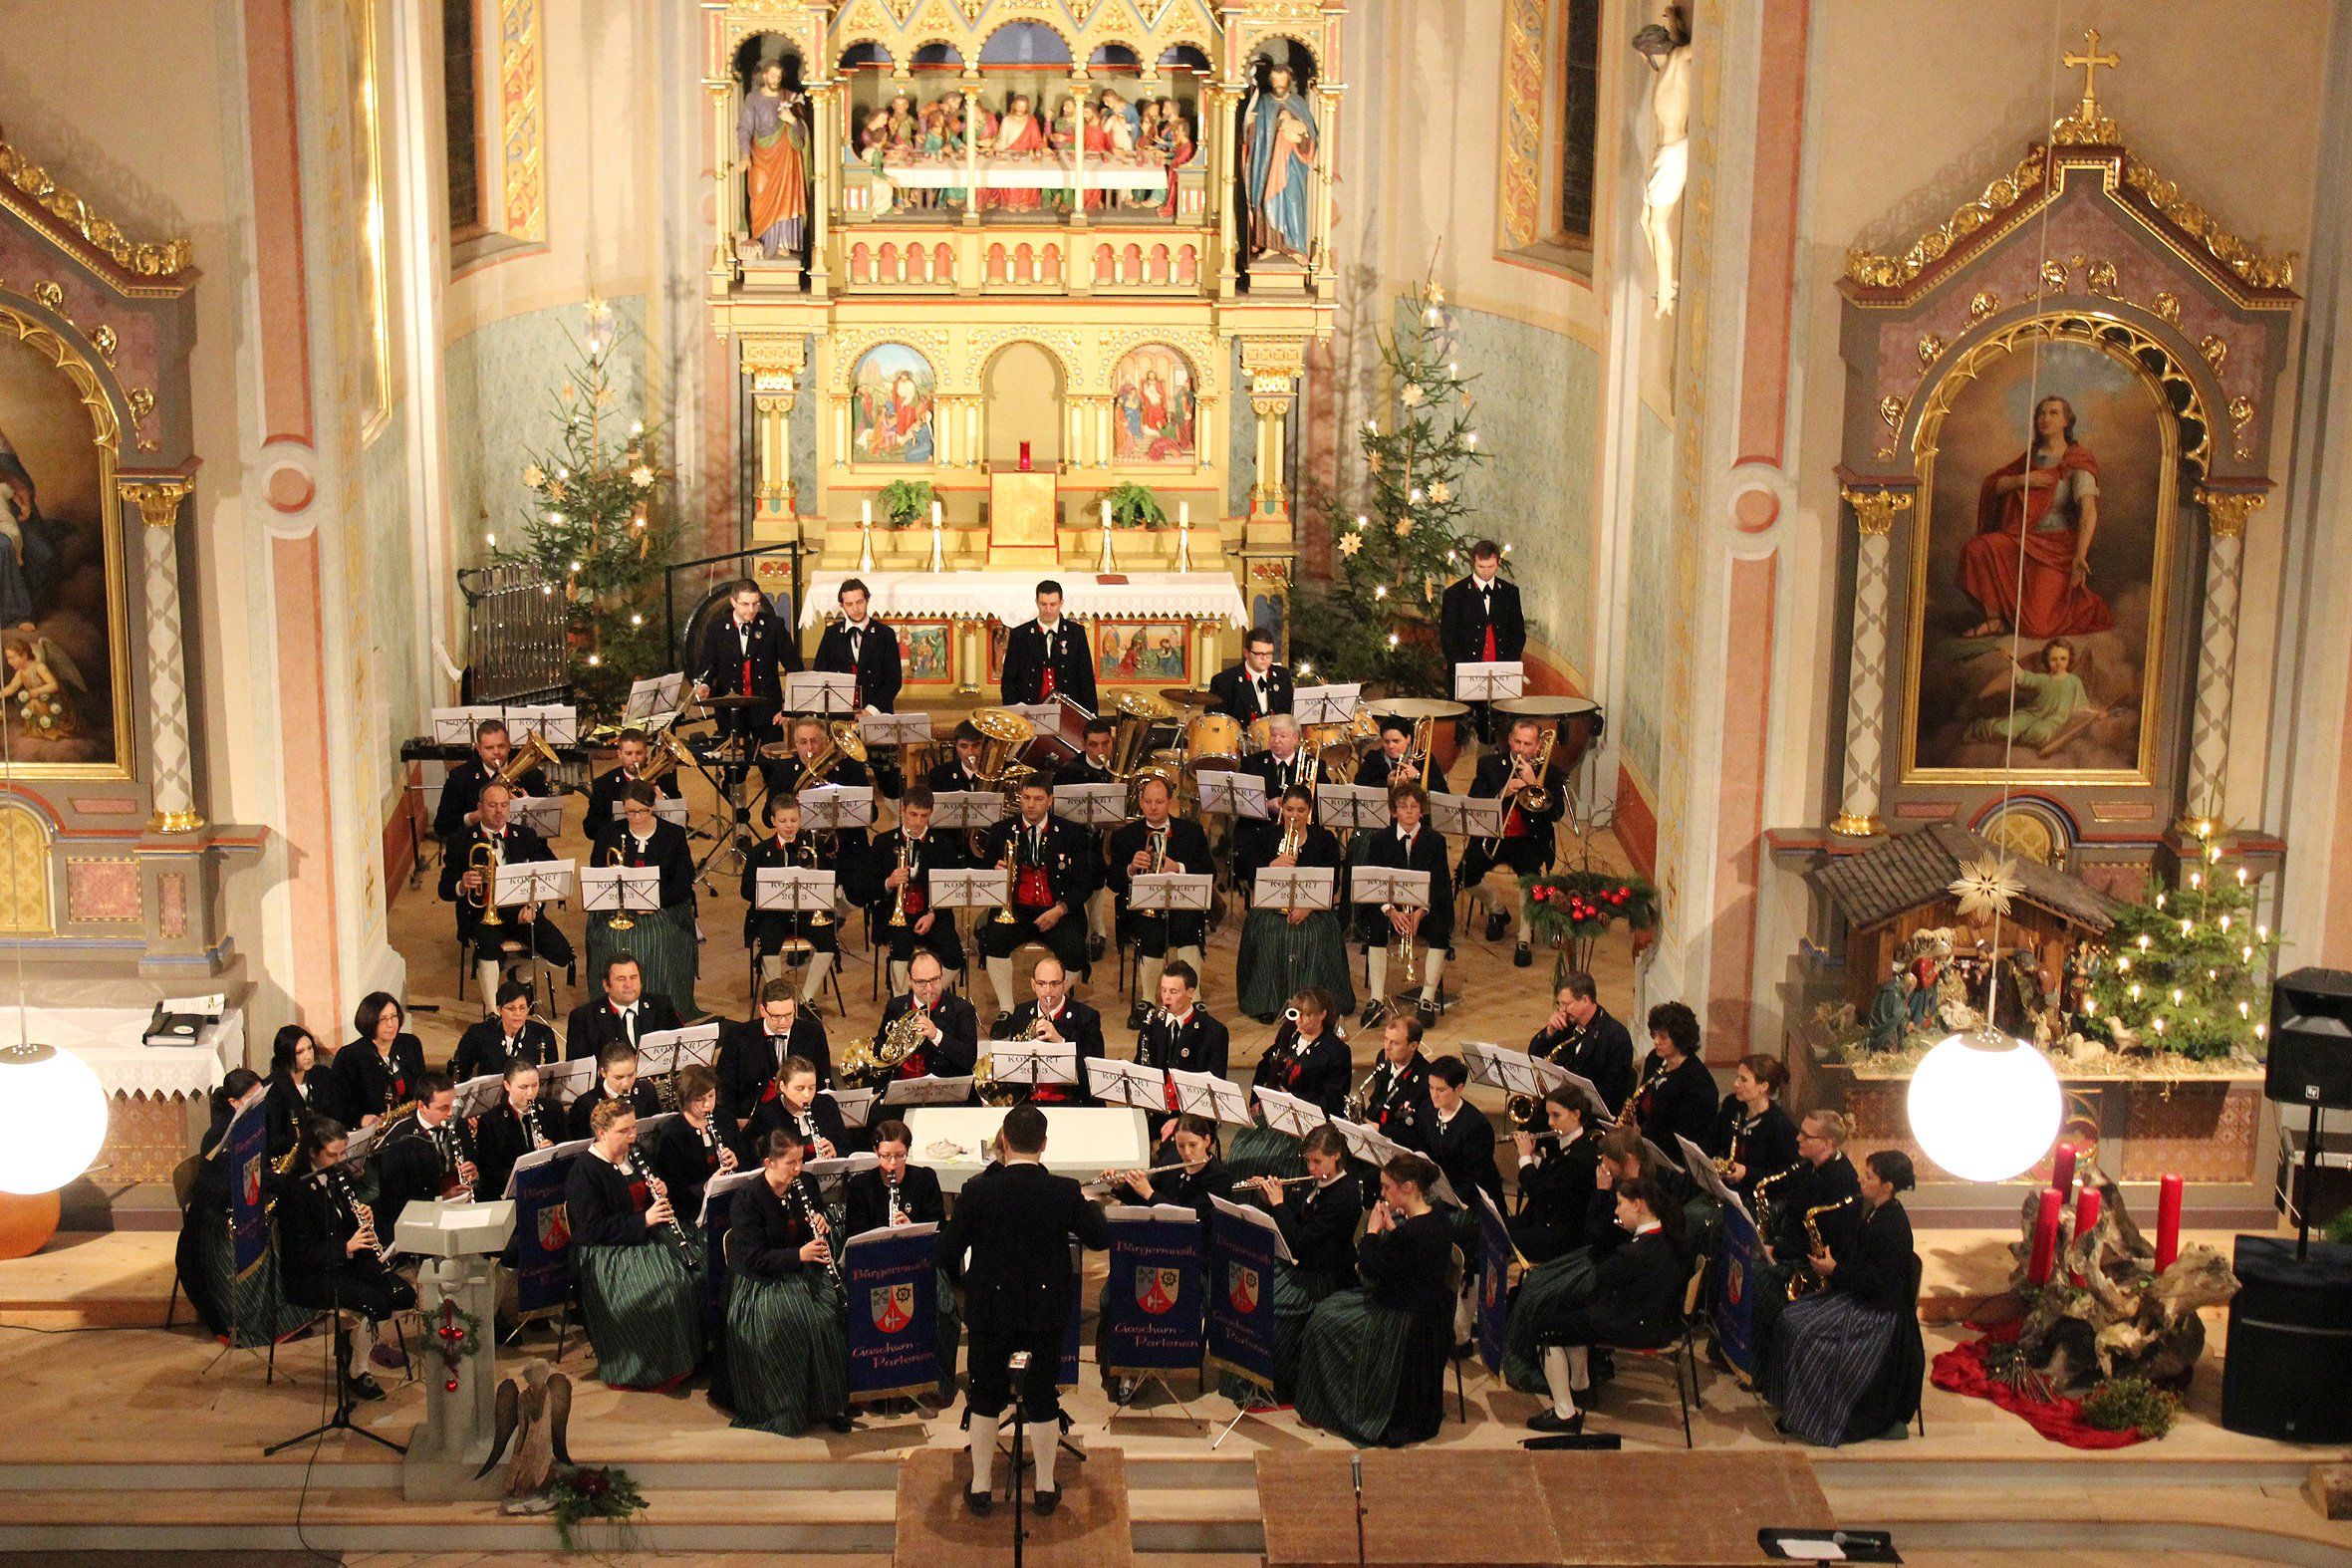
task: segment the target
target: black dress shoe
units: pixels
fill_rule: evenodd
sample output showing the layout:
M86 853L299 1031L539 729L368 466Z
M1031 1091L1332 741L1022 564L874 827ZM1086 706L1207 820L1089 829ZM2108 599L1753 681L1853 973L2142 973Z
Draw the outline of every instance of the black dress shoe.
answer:
M1265 1011L1251 1015L1254 1021L1265 1026L1273 1025L1277 1016L1273 1011Z
M1367 1002L1360 1015L1360 1023L1365 1027L1371 1027L1381 1022L1388 1010L1380 999L1375 998Z
M1512 962L1514 967L1523 968L1531 966L1532 960L1531 944L1522 940L1516 946Z
M967 1490L964 1495L964 1503L967 1510L975 1516L987 1516L992 1510L993 1502L992 1497L988 1491Z
M370 1374L356 1372L345 1379L345 1391L356 1400L367 1401L378 1401L386 1398L386 1391Z
M999 1012L992 1021L989 1027L989 1035L992 1040L1005 1040L1010 1038L1012 1031L1012 1015L1008 1012Z
M1049 1516L1057 1510L1061 1500L1061 1491L1058 1487L1051 1489L1039 1489L1034 1495L1034 1511L1041 1516Z
M1489 913L1485 922L1484 939L1490 942L1498 941L1509 928L1509 917L1507 914L1499 913Z
M1549 1435L1576 1436L1581 1434L1586 1413L1580 1409L1573 1417L1563 1419L1547 1408L1525 1422L1527 1428L1538 1433Z
M1148 1004L1140 998L1132 1004L1127 1019L1127 1027L1132 1030L1141 1030L1147 1020L1148 1012Z
M1090 934L1086 948L1087 958L1090 963L1102 958L1107 947L1103 936Z
M1439 1020L1440 1012L1437 1002L1425 999L1419 1003L1418 1011L1420 1020L1425 1029L1434 1028Z
M828 1423L830 1430L838 1434L847 1434L853 1431L854 1426L852 1417L846 1413L829 1418Z

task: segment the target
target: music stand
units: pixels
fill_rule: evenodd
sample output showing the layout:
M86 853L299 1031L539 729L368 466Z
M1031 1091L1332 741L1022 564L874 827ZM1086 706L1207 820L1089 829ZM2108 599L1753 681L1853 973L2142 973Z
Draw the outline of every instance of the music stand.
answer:
M429 715L435 744L444 747L461 748L471 753L476 729L480 723L503 716L498 706L465 705L431 708Z
M576 862L560 860L500 864L490 896L493 906L502 909L520 905L571 903ZM545 953L534 932L528 943L538 966L540 981L546 986L552 1010L553 985ZM550 917L543 907L534 919ZM516 926L527 923L517 919Z
M1524 682L1524 664L1518 660L1485 662L1464 662L1454 666L1453 695L1455 700L1476 703L1486 703L1521 696Z
M1128 785L1120 782L1056 785L1053 790L1053 814L1080 826L1091 829L1118 826L1127 820Z
M480 1075L456 1085L453 1118L461 1122L486 1114L495 1108L503 1097L503 1075L494 1073Z
M1463 1058L1475 1081L1501 1089L1506 1096L1523 1095L1539 1101L1551 1089L1563 1083L1570 1075L1555 1064L1532 1057L1529 1053L1483 1042L1465 1042L1462 1049Z
M561 834L564 803L562 796L510 797L510 821L526 828L543 840L551 840Z
M1337 901L1337 870L1332 868L1311 867L1267 868L1256 871L1251 908L1287 911L1299 909L1315 912L1333 911Z
M1131 878L1129 907L1132 914L1205 914L1211 907L1214 896L1213 874L1172 872L1139 874Z
M1328 1123L1347 1144L1349 1155L1376 1169L1383 1166L1391 1159L1409 1153L1415 1153L1370 1125L1333 1117ZM1429 1195L1442 1200L1456 1207L1466 1206L1441 1173Z
M873 1089L854 1089L828 1088L819 1092L833 1098L840 1113L845 1127L865 1128L869 1125L872 1108L880 1098L880 1091Z
M894 1080L884 1090L880 1103L889 1106L960 1106L970 1101L974 1080L970 1075L951 1077L924 1075L918 1077Z
M570 704L510 704L505 711L505 718L511 729L526 733L536 730L546 744L553 748L579 745L579 720L577 708Z
M759 868L755 873L755 880L754 911L838 917L836 872L799 868Z
M874 793L871 785L815 785L798 793L804 827L813 832L838 832L846 830L870 828L874 820Z
M1055 735L1061 732L1063 720L1063 709L1060 701L1051 699L1042 702L1021 704L1017 703L1003 704L1003 709L1021 716L1029 721L1040 735Z
M861 737L871 749L899 747L928 741L932 736L931 715L926 709L902 713L863 712L859 715L858 722Z
M857 678L854 673L791 671L784 675L783 707L789 712L833 717L846 716L856 710L854 698Z
M359 1398L352 1392L352 1344L342 1322L340 1271L329 1271L330 1313L335 1322L325 1342L326 1375L334 1385L336 1402L329 1417L316 1427L264 1447L265 1457L314 1438L322 1439L331 1433L342 1431L374 1442L405 1456L407 1447L352 1422ZM325 1172L318 1172L300 1179L322 1179Z
M1123 1060L1088 1058L1084 1064L1092 1095L1106 1106L1135 1108L1155 1116L1166 1116L1168 1112L1168 1075L1165 1070Z
M712 1199L739 1189L764 1174L761 1165L754 1163L747 1168L711 1176L703 1187L703 1203L696 1217L697 1228L707 1227ZM808 1166L804 1163L804 1174Z
M1338 831L1352 831L1360 829L1383 830L1392 824L1389 792L1381 786L1322 783L1315 790L1317 819L1320 824Z
M968 869L931 869L928 873L930 903L933 909L958 910L991 910L1006 907L1010 902L1012 875L1007 868L987 867Z
M803 1174L821 1179L844 1177L878 1168L878 1158L873 1152L857 1152L849 1154L805 1161L802 1168Z
M1229 1200L1212 1192L1208 1196L1215 1210L1235 1220L1263 1230L1279 1263L1296 1267L1296 1258L1282 1235L1279 1223L1265 1209ZM1244 1399L1235 1401L1238 1413L1209 1442L1212 1452L1250 1415L1275 1408L1270 1391L1252 1382Z
M674 1074L677 1066L678 1044L675 1031L652 1031L641 1037L637 1046L640 1076L650 1082Z
M1302 727L1310 725L1344 724L1352 721L1360 703L1362 683L1333 683L1294 689L1292 715Z
M1430 826L1439 834L1480 839L1498 839L1502 835L1507 807L1502 798L1488 798L1434 792L1430 796Z
M1243 1128L1255 1127L1248 1101L1239 1088L1223 1078L1210 1073L1172 1069L1167 1077L1176 1090L1177 1114L1205 1116L1214 1121Z
M608 929L628 930L637 923L629 916L638 913L655 913L660 907L660 870L656 867L584 867L578 874L583 909L590 914L608 914Z
M1351 884L1351 902L1360 905L1427 911L1430 906L1432 874L1427 871L1360 865L1354 868Z
M1738 1204L1738 1199L1716 1169L1712 1158L1686 1135L1678 1134L1677 1141L1684 1154L1684 1168L1697 1183L1720 1204Z
M1077 1046L1068 1042L1032 1041L1002 1041L991 1043L988 1052L993 1078L998 1085L1017 1084L1033 1090L1040 1085L1077 1087L1081 1084Z
M686 678L682 671L634 681L626 701L622 721L624 726L655 730L666 728L676 720L686 686Z
M598 1063L595 1057L582 1057L546 1066L542 1069L541 1102L551 1102L561 1109L588 1091L596 1081Z
M1199 810L1204 815L1230 816L1237 820L1267 820L1270 816L1264 782L1254 774L1233 769L1200 772L1196 777L1200 796Z
M1655 1162L1663 1169L1682 1169L1682 1162L1673 1156L1645 1135L1642 1138L1643 1144L1650 1152Z
M934 796L933 828L944 831L981 831L993 827L1004 816L1005 804L1003 796L995 790L941 791Z
M1268 1129L1302 1139L1311 1131L1330 1122L1332 1118L1318 1104L1284 1093L1259 1086L1253 1092Z

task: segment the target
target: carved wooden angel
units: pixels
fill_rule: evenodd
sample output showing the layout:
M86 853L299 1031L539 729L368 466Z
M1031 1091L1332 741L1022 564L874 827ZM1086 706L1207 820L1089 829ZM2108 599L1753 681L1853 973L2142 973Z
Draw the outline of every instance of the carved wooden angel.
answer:
M504 1489L507 1499L534 1499L547 1491L557 1464L569 1465L567 1432L572 1396L570 1379L540 1359L522 1362L514 1376L501 1381L495 1404L495 1434L491 1451L474 1478L486 1476L511 1447L512 1453Z

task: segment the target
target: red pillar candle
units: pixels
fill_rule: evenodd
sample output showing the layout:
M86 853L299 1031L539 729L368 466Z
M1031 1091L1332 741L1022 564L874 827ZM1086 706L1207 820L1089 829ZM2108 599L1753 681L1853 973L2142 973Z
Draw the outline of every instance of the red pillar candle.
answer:
M2074 1244L2079 1247L2085 1247L2099 1219L2102 1206L2101 1193L2095 1187L2086 1186L2078 1195L2075 1212ZM2073 1283L2079 1286L2085 1283L2082 1274L2069 1270Z
M2055 1188L2048 1188L2039 1193L2039 1205L2034 1226L2027 1278L2030 1284L2040 1285L2047 1282L2052 1268L2061 1210L2061 1196Z
M2155 1270L2160 1274L2174 1263L2179 1255L2184 1185L2184 1178L2179 1174L2167 1174L2161 1178L2155 1262Z
M1031 471L1031 442L1023 439L1019 444L1019 469L1023 472Z
M2070 1142L2061 1141L2054 1148L2051 1187L2064 1197L2071 1195L2078 1154L2076 1146Z

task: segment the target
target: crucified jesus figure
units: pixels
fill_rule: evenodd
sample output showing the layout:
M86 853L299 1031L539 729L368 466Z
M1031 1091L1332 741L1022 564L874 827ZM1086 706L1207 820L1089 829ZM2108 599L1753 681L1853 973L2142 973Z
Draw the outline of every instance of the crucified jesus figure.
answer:
M1656 314L1661 319L1674 313L1678 292L1676 241L1679 207L1688 175L1691 85L1691 36L1682 6L1669 5L1662 21L1639 30L1632 45L1655 73L1649 101L1655 143L1645 188L1641 228L1652 255L1658 278Z

